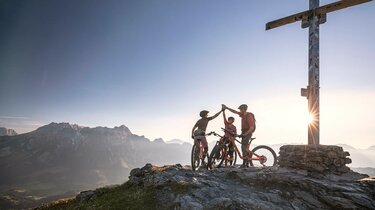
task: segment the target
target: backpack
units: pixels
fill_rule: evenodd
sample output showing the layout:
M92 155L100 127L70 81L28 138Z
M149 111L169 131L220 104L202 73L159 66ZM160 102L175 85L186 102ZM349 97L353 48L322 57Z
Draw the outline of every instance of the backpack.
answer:
M249 112L249 113L252 117L253 118L254 128L252 132L252 133L255 132L256 128L256 124L255 115L253 113Z

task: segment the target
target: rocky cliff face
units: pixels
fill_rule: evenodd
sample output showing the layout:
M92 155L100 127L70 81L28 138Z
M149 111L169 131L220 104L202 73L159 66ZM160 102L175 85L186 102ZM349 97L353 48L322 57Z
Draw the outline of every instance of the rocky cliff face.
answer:
M12 136L17 135L17 132L16 131L12 129L8 129L3 127L0 127L0 136Z
M128 182L120 186L83 192L74 199L57 202L39 208L42 209L90 209L97 208L106 209L110 208L117 209L247 209L278 209L282 210L289 209L375 209L375 179L350 171L339 175L330 173L324 174L314 173L300 169L282 168L277 166L265 168L249 168L245 169L233 168L223 168L210 171L204 170L193 172L187 167L176 165L159 167L148 164L141 168L132 169Z

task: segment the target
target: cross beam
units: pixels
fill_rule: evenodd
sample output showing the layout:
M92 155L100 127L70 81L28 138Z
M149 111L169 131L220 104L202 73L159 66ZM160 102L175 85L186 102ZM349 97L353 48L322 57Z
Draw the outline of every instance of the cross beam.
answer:
M329 4L313 9L308 10L292 15L273 21L267 23L266 26L266 30L269 30L275 28L292 23L303 20L307 20L313 16L314 15L320 17L324 17L327 13L335 11L349 7L368 2L373 1L371 0L343 0L341 1L340 1Z
M308 98L308 109L310 114L313 118L313 122L309 123L308 130L308 144L313 144L318 145L320 142L320 112L319 97L320 93L319 70L319 25L326 22L327 13L333 12L342 9L371 1L373 0L343 0L328 4L323 6L319 6L319 0L309 0L309 10L308 10L292 15L273 21L266 23L266 30L268 30L292 23L300 21L303 29L309 27L309 69L308 84L307 88L301 88L301 95Z

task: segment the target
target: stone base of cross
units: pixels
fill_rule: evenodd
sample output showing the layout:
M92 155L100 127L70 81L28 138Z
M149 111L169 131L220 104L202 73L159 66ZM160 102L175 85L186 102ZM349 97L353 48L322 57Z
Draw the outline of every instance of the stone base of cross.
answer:
M279 158L278 162L281 167L293 168L322 174L326 173L335 174L341 174L349 172L350 168L345 165L350 164L351 160L349 157L349 152L344 151L342 147L338 146L328 145L285 145L280 147Z

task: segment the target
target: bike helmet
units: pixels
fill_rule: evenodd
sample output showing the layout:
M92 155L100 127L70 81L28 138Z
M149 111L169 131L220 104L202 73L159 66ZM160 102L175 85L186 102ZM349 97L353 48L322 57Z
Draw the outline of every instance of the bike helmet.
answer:
M248 106L245 104L243 104L239 106L238 109L241 109L239 110L243 109L247 110Z
M201 116L199 117L203 117L206 116L209 112L210 111L204 110L202 111L201 111L199 115Z

